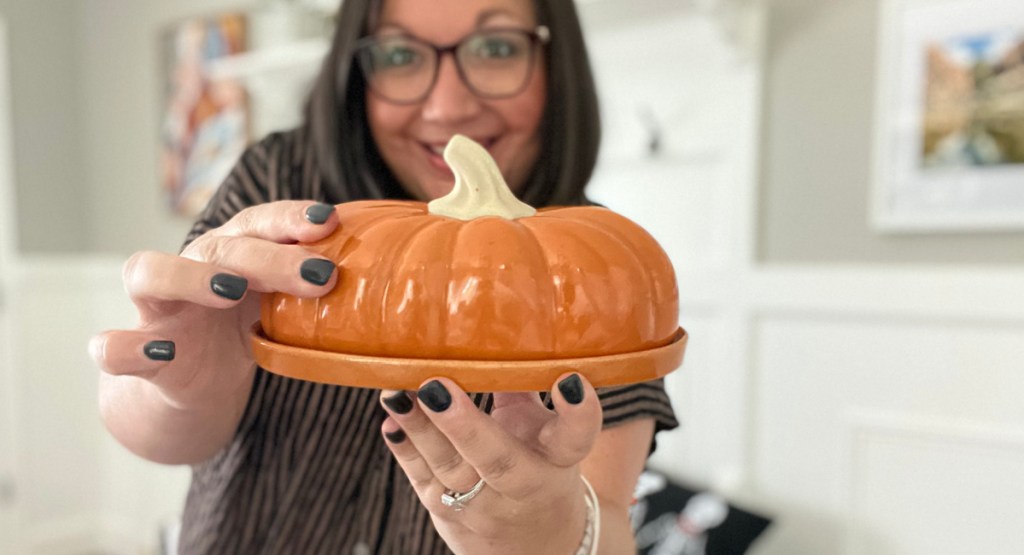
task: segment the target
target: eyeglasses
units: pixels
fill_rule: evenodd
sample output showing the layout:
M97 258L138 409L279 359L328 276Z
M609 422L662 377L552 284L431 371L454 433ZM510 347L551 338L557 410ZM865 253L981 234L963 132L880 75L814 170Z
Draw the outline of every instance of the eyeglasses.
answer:
M399 104L410 104L420 102L428 96L437 79L441 57L447 53L452 53L458 73L468 88L482 98L503 98L516 95L526 87L535 62L537 45L549 43L550 33L547 27L539 26L533 31L511 28L493 28L474 33L451 45L438 46L408 35L397 35L363 38L357 44L356 57L370 89L385 100Z

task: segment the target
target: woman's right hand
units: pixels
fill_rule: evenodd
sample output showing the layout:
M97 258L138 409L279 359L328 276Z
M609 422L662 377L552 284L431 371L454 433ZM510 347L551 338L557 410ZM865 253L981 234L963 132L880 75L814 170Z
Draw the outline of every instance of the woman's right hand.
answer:
M259 293L283 292L302 297L320 297L332 289L338 279L335 264L294 243L315 241L330 235L339 225L333 206L305 201L280 201L243 209L224 225L199 236L179 256L150 251L137 252L124 264L123 283L141 318L135 329L106 331L92 338L90 352L103 371L114 376L135 376L151 382L170 406L184 409L221 402L248 391L255 367L248 332L259 316Z

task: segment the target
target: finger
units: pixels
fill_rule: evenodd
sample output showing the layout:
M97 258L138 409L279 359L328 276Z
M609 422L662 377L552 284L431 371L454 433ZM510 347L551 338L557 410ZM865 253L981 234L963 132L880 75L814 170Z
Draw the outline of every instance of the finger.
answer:
M154 372L167 365L175 356L175 342L151 333L131 330L111 330L96 335L90 341L89 347L90 355L103 371L113 375L144 375Z
M554 413L545 406L539 394L535 392L494 392L493 397L493 405L490 415L504 430L512 436L528 442L534 441L540 430L550 419L554 417Z
M155 251L144 251L133 254L123 267L123 280L129 296L134 302L147 301L185 301L212 308L226 308L234 306L244 297L248 287L248 279L225 271L217 266Z
M302 297L315 297L322 296L332 289L336 281L336 265L331 261L298 245L283 245L258 238L238 236L210 236L198 241L194 249L188 253L189 257L211 264L221 269L246 277L253 290L263 292L279 291Z
M433 474L425 460L408 439L404 432L393 418L387 418L382 425L381 430L387 442L385 442L409 480L420 501L428 511L434 514L450 514L451 508L445 506L441 501L441 496L446 489ZM462 528L465 524L457 520L448 522L448 526Z
M255 237L278 243L311 242L324 238L334 231L339 222L336 211L332 205L307 201L278 201L245 208L233 217L224 225L209 233L218 236L244 236Z
M445 436L460 455L488 485L497 491L513 497L523 496L534 487L532 482L541 469L535 456L488 415L479 410L454 382L446 378L439 378L428 382L419 390L418 395L423 411L439 432ZM547 412L540 404L536 410Z
M552 389L551 398L558 417L549 421L541 430L539 436L540 445L547 459L554 464L565 467L575 465L588 455L602 427L602 410L599 398L593 387L578 372L562 375Z
M429 466L416 449L414 445L409 441L405 432L394 418L389 417L385 419L381 427L386 443L402 467L414 488L418 491L426 489L435 482L435 478Z
M445 487L460 491L465 491L471 488L480 478L472 466L465 461L449 440L411 400L406 392L384 390L381 395L381 400L384 407L406 433L408 439L425 461L431 472Z
M541 407L545 407L540 397L536 392L496 392L492 394L494 410L512 408L521 405L535 405Z

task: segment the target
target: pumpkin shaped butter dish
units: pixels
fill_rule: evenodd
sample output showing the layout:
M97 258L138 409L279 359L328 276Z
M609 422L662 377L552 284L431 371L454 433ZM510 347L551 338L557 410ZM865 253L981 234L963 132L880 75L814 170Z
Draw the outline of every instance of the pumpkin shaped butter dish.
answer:
M300 298L281 293L264 295L260 322L254 326L252 341L256 362L269 371L294 378L339 385L393 389L416 389L429 378L447 376L467 391L547 391L562 373L581 372L596 387L626 384L655 379L675 370L682 362L687 336L678 325L678 293L673 268L665 252L645 230L621 215L602 207L556 207L537 210L514 197L486 149L464 136L453 137L443 155L456 176L453 192L429 203L385 200L357 201L336 205L340 226L330 237L303 246L336 263L340 269L337 286L321 298Z

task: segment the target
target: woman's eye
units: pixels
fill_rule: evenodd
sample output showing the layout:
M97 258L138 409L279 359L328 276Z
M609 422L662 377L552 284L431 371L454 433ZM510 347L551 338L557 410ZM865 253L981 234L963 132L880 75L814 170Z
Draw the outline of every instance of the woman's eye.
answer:
M520 49L518 45L508 40L501 38L490 37L488 38L482 38L474 44L473 52L475 56L482 58L507 58L514 57L519 54Z
M416 62L417 54L412 48L401 46L393 46L382 49L378 57L378 67L384 68L403 67L408 66Z

